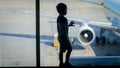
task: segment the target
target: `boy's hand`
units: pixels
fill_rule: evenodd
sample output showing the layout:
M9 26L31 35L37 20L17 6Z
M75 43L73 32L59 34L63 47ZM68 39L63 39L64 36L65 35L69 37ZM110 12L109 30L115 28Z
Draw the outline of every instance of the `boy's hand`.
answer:
M71 21L69 25L70 26L75 26L74 23L75 25L74 21Z

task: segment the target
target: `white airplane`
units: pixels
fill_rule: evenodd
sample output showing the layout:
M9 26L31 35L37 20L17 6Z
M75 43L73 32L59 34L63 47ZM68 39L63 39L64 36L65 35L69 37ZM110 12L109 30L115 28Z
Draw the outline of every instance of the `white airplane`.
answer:
M93 28L90 27L90 25L99 27L100 29L101 27L101 32L103 32L99 34L102 35L105 31L103 30L110 30L114 32L117 36L120 36L120 22L119 24L120 20L120 16L119 18L120 12L120 8L119 10L120 6L120 0L106 0L102 3L99 3L99 5L101 5L105 7L105 11L107 15L106 15L108 20L111 22L102 22L89 20L83 19L79 19L67 17L68 20L71 21L75 21L75 24L80 24L80 26L78 35L78 39L80 43L86 45L90 44L94 41L96 36L94 31ZM16 13L28 14L35 15L35 12L25 11L16 10L8 9L4 9L0 8L0 10L5 11ZM58 15L54 15L45 13L40 13L40 16L45 16L50 17L57 18Z
M75 21L75 24L80 24L79 32L78 35L78 39L80 43L86 45L90 44L95 40L95 36L96 36L94 31L93 28L90 27L90 25L99 27L100 29L101 27L100 34L100 38L101 36L106 30L110 30L114 32L117 36L120 36L120 22L119 24L120 20L120 16L119 18L120 12L120 8L119 10L120 6L120 0L106 0L102 3L97 3L83 0L86 2L88 2L104 6L105 8L106 15L107 19L111 22L101 22L89 20L83 19L79 19L67 17L67 19L71 21ZM57 18L57 16L43 13L39 14L42 16L52 17Z

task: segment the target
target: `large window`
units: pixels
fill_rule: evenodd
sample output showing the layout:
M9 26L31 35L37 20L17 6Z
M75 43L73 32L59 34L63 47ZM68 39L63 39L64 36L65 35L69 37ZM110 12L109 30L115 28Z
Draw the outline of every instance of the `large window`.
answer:
M7 67L5 66L12 67L21 66L19 67L24 66L36 66L36 35L35 31L36 33L35 24L36 24L35 17L35 0L0 0L0 67Z

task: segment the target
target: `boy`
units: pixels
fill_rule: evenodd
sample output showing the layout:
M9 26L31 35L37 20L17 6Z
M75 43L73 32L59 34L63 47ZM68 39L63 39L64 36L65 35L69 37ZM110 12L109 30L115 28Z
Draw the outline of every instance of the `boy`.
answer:
M69 63L69 59L72 49L69 39L68 34L68 26L73 26L75 26L72 24L74 24L73 20L69 25L68 24L67 18L66 18L63 16L67 14L67 8L66 4L62 3L59 3L56 7L57 11L59 14L58 18L57 19L57 26L58 36L58 40L60 44L59 58L60 63L59 66L63 66L63 53L67 50L66 58L65 65L70 66L72 65Z

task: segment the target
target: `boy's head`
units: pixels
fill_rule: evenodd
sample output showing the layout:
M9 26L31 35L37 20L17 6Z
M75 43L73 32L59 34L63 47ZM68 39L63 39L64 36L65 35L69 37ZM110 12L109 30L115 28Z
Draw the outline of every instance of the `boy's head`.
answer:
M56 7L57 10L60 15L66 15L67 11L67 5L63 3L59 3Z

